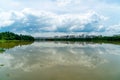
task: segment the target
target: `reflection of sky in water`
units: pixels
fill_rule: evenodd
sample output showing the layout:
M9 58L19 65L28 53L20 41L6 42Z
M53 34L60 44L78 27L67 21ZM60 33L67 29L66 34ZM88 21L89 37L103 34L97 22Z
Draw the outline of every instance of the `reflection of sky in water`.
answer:
M120 49L119 51L120 46L113 45L107 44L101 44L103 45L95 44L88 44L84 45L80 44L66 44L56 43L50 42L52 43L47 42L41 43L35 42L35 43L29 46L24 46L20 47L20 46L14 48L7 51L6 52L5 54L1 55L0 56L1 61L0 62L4 64L4 63L8 65L11 69L15 69L20 68L26 71L28 71L32 69L41 68L45 68L54 66L59 65L66 65L64 66L73 65L78 65L86 67L93 68L97 65L102 64L108 61L103 57L105 54L120 55Z
M30 72L44 69L51 68L57 66L76 66L83 67L87 69L93 69L98 67L102 65L110 63L115 56L120 57L120 47L119 45L105 44L80 44L76 43L72 44L59 43L49 42L36 42L30 45L18 46L14 48L7 50L4 54L0 54L0 64L5 64L4 69L15 70L27 72ZM114 61L113 62L114 64Z

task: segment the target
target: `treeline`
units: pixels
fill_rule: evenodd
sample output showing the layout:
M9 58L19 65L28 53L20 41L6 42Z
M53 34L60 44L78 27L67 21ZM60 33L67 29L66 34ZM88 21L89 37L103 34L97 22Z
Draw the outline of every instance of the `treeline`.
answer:
M78 36L72 35L73 36L69 35L71 36L67 35L68 36L62 36L52 37L54 38L50 37L52 38L45 38L40 40L53 41L104 41L102 42L109 41L120 41L120 35L108 36L104 36L100 35L96 36L95 35L91 35L87 36L89 35L82 36Z
M120 35L115 35L113 36L96 36L90 39L90 40L95 41L120 41Z
M30 41L34 41L34 37L33 37L29 35L24 35L20 34L20 35L10 32L1 32L0 35L0 40L17 40Z

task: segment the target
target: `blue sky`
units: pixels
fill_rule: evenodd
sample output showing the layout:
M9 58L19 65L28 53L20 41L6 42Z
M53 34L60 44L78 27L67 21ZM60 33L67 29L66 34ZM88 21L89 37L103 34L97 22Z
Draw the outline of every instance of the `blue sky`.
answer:
M70 34L79 34L83 33L94 34L98 34L109 35L120 34L120 0L28 0L1 0L0 5L0 32L5 31L10 31L18 33L29 34L33 35L34 36L49 36L53 35Z

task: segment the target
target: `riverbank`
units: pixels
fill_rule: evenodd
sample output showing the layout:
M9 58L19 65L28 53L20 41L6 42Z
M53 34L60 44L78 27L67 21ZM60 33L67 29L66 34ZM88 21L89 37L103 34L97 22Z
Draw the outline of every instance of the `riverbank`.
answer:
M104 43L102 42L107 43L119 43L120 45L120 35L107 36L97 35L99 36L91 35L66 35L64 36L60 36L50 37L36 38L36 40L45 41L66 41L79 42L91 42Z

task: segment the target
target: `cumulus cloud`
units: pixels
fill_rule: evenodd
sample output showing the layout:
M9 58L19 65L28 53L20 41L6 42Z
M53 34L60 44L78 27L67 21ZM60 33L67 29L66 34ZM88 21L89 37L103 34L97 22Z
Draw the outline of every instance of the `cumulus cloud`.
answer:
M120 25L114 25L109 27L105 27L102 22L106 20L107 18L93 11L90 11L86 13L82 14L62 14L62 15L49 12L41 11L34 10L26 8L27 9L25 9L21 11L15 11L3 12L1 9L0 14L0 31L10 31L20 33L29 34L33 34L35 35L39 33L48 33L48 35L51 31L52 35L54 33L80 33L84 32L91 33L102 33L106 32L111 33L112 31L112 35L114 33L120 33Z
M120 33L120 24L116 24L118 25L113 25L107 28L106 27L106 32L108 32L111 33L109 32L114 33Z
M5 27L12 24L14 21L13 22L10 18L11 14L3 12L0 12L0 27Z
M75 32L101 32L105 30L103 26L102 27L102 22L107 19L106 17L102 16L97 13L93 11L90 11L86 13L82 14L57 14L49 12L44 11L40 11L29 9L24 9L24 10L17 12L19 11L2 12L0 12L0 31L4 31L7 30L5 31L21 32L32 33L49 32L61 32L59 33L64 32L64 33Z

